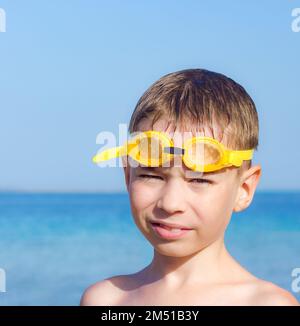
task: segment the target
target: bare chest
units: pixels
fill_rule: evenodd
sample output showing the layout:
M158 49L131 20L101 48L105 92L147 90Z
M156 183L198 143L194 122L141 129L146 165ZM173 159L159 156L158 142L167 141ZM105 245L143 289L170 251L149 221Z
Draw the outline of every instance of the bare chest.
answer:
M123 295L118 304L121 305L143 305L150 306L154 305L171 306L196 306L219 305L251 305L251 294L242 288L218 287L211 288L213 289L205 288L199 288L191 290L172 291L168 291L161 289L150 288L146 289L131 291Z

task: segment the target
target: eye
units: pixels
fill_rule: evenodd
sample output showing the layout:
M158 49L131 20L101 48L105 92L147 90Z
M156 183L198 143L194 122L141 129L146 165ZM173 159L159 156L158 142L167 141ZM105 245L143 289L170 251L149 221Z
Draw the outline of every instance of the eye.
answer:
M202 179L196 178L197 179L192 179L191 181L192 183L207 184L211 184L211 181L206 179Z
M156 179L161 180L163 179L159 176L153 175L142 174L138 176L139 178L148 179Z

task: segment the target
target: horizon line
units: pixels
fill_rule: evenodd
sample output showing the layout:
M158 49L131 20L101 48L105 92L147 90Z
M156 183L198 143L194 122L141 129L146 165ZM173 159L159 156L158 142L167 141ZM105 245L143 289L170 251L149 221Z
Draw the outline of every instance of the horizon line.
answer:
M84 195L103 194L128 194L128 192L127 191L117 190L92 190L90 191L80 190L30 190L0 190L0 195L9 194L46 194L44 195L51 194L80 194ZM274 189L259 189L254 192L257 193L280 193L278 192L285 193L296 193L300 192L300 189L294 189L276 188Z

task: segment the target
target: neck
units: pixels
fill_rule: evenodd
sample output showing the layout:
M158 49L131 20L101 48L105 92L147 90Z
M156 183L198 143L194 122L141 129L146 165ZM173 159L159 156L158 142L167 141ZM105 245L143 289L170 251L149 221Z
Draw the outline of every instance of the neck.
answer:
M223 238L222 238L199 251L191 255L183 257L172 257L164 255L155 250L153 259L151 263L144 271L146 277L149 282L153 282L158 281L166 283L166 285L179 286L183 284L207 283L210 282L221 282L224 278L229 266L233 264L233 260L227 251L224 244Z

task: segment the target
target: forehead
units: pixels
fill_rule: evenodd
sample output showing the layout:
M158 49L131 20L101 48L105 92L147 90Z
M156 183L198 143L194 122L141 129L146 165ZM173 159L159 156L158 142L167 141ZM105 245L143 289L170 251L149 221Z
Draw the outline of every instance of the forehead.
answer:
M188 179L206 176L204 177L210 177L216 180L224 180L228 178L237 176L237 168L233 167L229 167L215 171L209 172L201 172L193 171L186 167L184 163L180 166L175 166L174 160L170 167L149 167L138 165L140 166L132 168L136 173L143 172L159 173L168 175L173 176L179 176L184 177Z

